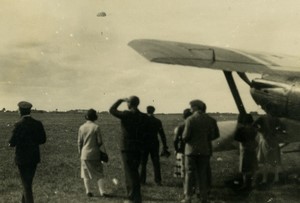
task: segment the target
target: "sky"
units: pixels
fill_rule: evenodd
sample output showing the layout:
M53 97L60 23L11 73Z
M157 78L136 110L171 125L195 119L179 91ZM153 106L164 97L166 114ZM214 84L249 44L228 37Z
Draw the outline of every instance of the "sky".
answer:
M11 110L17 109L17 103L22 100L30 101L36 109L41 109L49 111L56 110L84 109L93 108L99 111L106 111L117 99L135 95L139 96L141 100L140 110L145 111L146 105L154 105L159 113L177 113L188 107L189 101L193 99L200 99L206 102L209 112L238 112L222 72L181 66L150 63L127 45L133 39L154 39L175 41L216 46L235 49L286 54L299 56L300 40L300 2L296 0L182 0L85 0L1 0L0 5L0 109L5 108ZM236 78L242 98L248 111L257 111L261 108L255 104L251 98L248 86ZM106 12L106 17L97 17L98 12ZM260 75L251 75L253 79Z

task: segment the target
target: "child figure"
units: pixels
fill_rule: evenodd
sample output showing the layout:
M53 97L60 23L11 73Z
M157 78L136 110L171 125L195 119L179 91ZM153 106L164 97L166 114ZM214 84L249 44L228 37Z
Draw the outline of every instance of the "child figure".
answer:
M249 114L245 114L247 115L241 115L237 129L235 133L235 137L234 137L236 141L240 142L240 165L239 169L242 174L243 178L243 184L240 190L250 190L252 186L252 180L254 177L255 173L258 168L257 154L256 151L258 144L256 140L257 131L256 130L252 124L253 123L253 119L251 115Z

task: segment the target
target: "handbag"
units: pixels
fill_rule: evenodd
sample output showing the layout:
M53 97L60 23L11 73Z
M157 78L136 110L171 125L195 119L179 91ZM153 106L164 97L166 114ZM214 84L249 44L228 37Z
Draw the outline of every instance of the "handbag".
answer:
M106 150L104 144L102 143L102 139L101 142L97 141L99 142L97 143L101 143L99 147L103 146L104 151L103 152L100 148L100 155L99 153L100 159L100 161L106 163L108 162L109 158L108 157L108 153L107 155Z
M100 150L100 161L103 162L107 163L109 159L108 154Z

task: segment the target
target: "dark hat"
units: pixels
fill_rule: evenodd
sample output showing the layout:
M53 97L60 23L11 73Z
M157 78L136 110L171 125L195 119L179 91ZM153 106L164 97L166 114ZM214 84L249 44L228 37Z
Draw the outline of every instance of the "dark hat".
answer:
M152 114L155 112L155 107L153 106L147 106L146 110L147 108L147 113Z
M93 109L89 109L86 114L85 117L88 121L89 120L94 121L98 119L97 113L96 110Z
M190 102L190 106L193 107L198 107L200 110L205 111L206 109L206 105L203 101L199 100L193 100Z
M31 109L32 108L32 104L28 102L24 101L22 101L18 103L18 107L21 109Z
M139 105L140 101L138 97L136 96L130 96L128 99L128 103L132 105L133 106L137 107Z
M183 112L183 118L185 119L192 115L192 113L190 109L185 109Z

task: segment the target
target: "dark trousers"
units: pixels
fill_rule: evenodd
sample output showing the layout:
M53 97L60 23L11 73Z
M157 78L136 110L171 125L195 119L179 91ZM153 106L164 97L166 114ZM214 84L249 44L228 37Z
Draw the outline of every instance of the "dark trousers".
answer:
M147 169L147 165L149 154L150 154L153 166L154 174L154 181L157 183L161 183L161 172L160 167L159 150L159 145L156 146L146 147L142 153L141 164L141 170L140 177L141 183L146 183Z
M20 174L21 180L23 187L22 203L34 203L33 196L32 188L32 184L36 169L37 165L38 164L21 164L23 165L18 165L19 172Z
M140 187L139 171L138 170L140 164L141 154L139 151L133 152L123 151L122 153L123 167L124 165L125 180L127 195L128 199L134 202L135 203L141 203L142 201Z
M185 156L185 167L186 171L185 178L185 184L184 193L187 197L191 197L193 194L193 187L196 186L198 187L200 194L202 198L206 199L208 195L210 189L211 183L211 175L210 160L210 156L195 155Z

